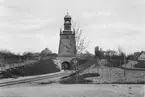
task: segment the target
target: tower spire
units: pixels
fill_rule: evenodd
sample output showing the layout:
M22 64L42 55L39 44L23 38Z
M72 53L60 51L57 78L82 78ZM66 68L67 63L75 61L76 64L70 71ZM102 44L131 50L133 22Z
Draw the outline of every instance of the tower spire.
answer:
M67 11L67 16L69 14L68 11L68 9L66 9Z

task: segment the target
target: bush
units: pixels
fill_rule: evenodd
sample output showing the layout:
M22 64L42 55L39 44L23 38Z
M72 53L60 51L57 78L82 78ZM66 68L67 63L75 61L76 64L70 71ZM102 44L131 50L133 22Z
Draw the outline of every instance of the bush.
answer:
M124 62L119 60L108 60L107 64L106 65L106 66L111 67L118 67L122 65L123 63L124 65Z
M145 61L139 61L138 63L133 66L136 68L145 68Z

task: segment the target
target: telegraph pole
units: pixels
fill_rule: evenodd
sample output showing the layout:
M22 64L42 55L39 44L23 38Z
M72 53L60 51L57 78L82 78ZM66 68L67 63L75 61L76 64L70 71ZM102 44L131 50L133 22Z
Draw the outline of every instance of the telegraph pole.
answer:
M124 54L123 53L124 59L124 63L126 67L126 59ZM126 81L126 72L124 68L124 77Z
M79 76L78 65L77 58L76 60L76 72L77 70L76 75L76 82L77 84L79 80Z
M76 58L72 59L72 60L75 67L76 77L76 83L78 83L78 63Z

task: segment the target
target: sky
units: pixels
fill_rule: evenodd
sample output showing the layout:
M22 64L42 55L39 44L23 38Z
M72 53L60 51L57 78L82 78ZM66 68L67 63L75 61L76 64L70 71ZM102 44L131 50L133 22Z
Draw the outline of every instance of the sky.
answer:
M94 46L98 46L104 50L111 49L115 50L119 47L126 53L132 53L138 51L145 50L145 38L144 40L145 34L145 0L0 0L0 50L6 49L16 53L21 53L30 51L33 52L39 52L47 47L56 53L58 52L60 27L63 27L64 20L63 19L67 12L66 9L67 9L72 18L73 24L76 24L76 28L82 29L83 35L86 39L86 42L90 41L89 45L87 49L89 52L94 53Z

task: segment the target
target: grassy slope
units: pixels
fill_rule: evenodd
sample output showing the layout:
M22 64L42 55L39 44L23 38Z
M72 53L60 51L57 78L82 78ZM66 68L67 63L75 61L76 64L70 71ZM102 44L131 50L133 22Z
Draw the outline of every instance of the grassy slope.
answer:
M100 77L95 77L91 79L96 83L101 82L99 83L107 82L105 83L116 82L121 82L119 83L126 82L124 83L129 82L131 82L135 83L140 82L145 83L145 71L133 70L125 70L120 68L114 67L108 67L103 65L106 65L102 63L101 65L100 63L100 67L91 68L85 72L90 73L99 73L100 75ZM112 62L108 61L108 64L113 64Z
M39 62L35 64L24 68L22 67L18 68L18 71L25 75L25 76L32 75L38 75L42 74L51 73L58 72L59 70L59 69L55 67L57 66L53 63L52 59L43 59L45 60L40 60Z
M101 75L98 77L94 77L90 79L93 80L94 83L105 83L103 82L108 83L112 82L125 83L135 83L139 82L143 83L144 82L145 84L145 71L135 71L135 70L133 71L129 70L125 70L125 73L123 69L112 67L98 67L98 71L97 68L91 68L93 69L86 71L89 73L98 73Z
M11 75L24 76L39 75L43 74L52 73L60 71L53 62L51 58L47 59L40 60L39 62L38 62L34 64L30 64L26 67L19 67L13 70L10 70L4 73L4 77L11 77Z

